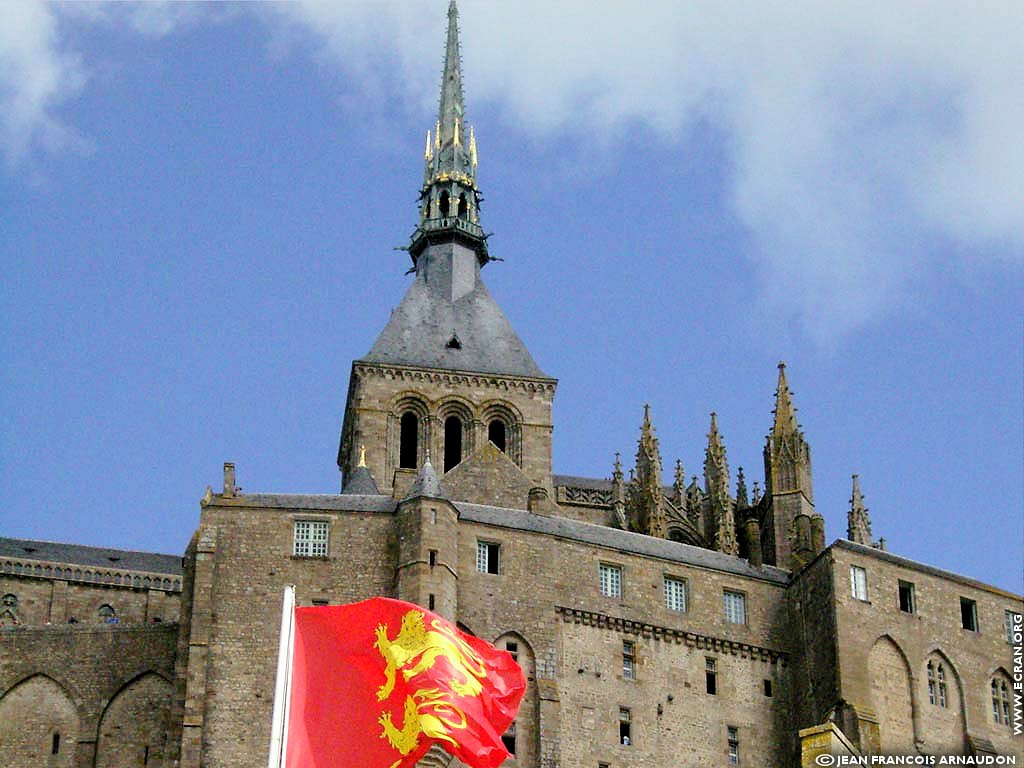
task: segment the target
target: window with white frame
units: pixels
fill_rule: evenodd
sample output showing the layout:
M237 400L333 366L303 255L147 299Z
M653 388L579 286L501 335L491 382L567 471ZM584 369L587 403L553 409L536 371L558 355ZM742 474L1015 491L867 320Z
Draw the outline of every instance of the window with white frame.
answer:
M1004 619L1006 640L1007 643L1014 644L1015 629L1019 627L1022 623L1021 614L1010 610L1006 610Z
M622 571L621 567L602 563L599 567L600 587L600 591L603 596L612 597L622 597Z
M746 624L745 594L740 593L727 590L723 590L723 611L725 621L736 624Z
M626 680L636 680L636 650L634 641L624 640L622 651L623 678Z
M851 593L853 598L863 601L868 601L866 570L859 566L850 566L850 575Z
M739 765L739 744L738 727L734 726L727 726L728 756L728 761L730 765Z
M929 700L930 704L944 708L948 708L947 689L944 666L940 663L930 660L927 664L927 676Z
M673 611L684 612L687 610L686 596L686 584L685 580L666 576L664 579L664 590L665 604L666 608Z
M293 555L297 557L326 557L328 553L328 539L329 523L325 521L296 521L294 525L294 536Z
M500 547L497 543L482 541L477 541L477 556L476 561L477 567L477 571L481 573L499 574L499 555Z
M1010 704L1009 685L1005 679L995 678L991 682L991 687L992 707L994 722L998 724L1009 725L1011 721L1010 716Z

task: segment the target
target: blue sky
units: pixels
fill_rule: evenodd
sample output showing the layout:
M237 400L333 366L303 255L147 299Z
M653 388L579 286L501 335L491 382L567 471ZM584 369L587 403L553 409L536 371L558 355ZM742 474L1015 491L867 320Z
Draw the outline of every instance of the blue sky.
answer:
M479 143L482 220L499 262L485 268L484 279L544 371L560 380L555 406L557 472L607 477L616 450L631 464L645 402L650 403L666 467L681 457L688 474L700 474L710 410L717 411L732 471L760 480L778 361L784 360L813 458L815 496L831 540L844 535L852 473L859 473L875 530L894 552L1020 592L1024 567L1022 368L1024 229L1024 147L1015 133L1024 120L1024 64L1012 36L1024 23L1020 4L807 4L633 3L595 11L592 3L493 3L460 2L467 112ZM424 138L437 110L446 3L360 3L284 5L7 5L0 40L1 405L0 530L4 535L175 553L182 551L198 521L199 497L230 459L248 491L337 492L340 479L334 462L351 360L366 353L408 284L405 244L414 226Z

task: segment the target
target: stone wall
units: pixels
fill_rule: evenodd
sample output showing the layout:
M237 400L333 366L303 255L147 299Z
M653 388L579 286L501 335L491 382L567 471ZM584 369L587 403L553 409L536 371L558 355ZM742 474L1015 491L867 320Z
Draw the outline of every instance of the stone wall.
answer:
M873 549L842 541L831 547L836 598L836 646L842 698L861 711L875 713L882 751L905 751L912 747L929 754L962 753L971 749L968 739L986 741L1002 754L1022 754L1024 738L1011 736L1011 726L995 722L992 710L991 679L1012 670L1012 646L1006 637L1005 612L1024 610L1024 605L1018 596ZM864 568L867 580L867 601L854 597L850 583L850 567ZM961 598L974 602L977 620L976 631L962 627ZM900 583L913 589L913 612L900 610ZM932 665L935 687L934 704L929 693L929 661ZM877 747L860 743L861 749Z
M281 612L283 586L295 584L298 605L311 605L315 600L338 605L377 595L394 596L397 543L393 530L395 518L391 513L351 512L305 507L257 507L244 496L233 499L218 498L204 507L195 544L194 565L189 565L185 580L195 580L188 618L188 667L181 670L184 702L181 766L248 767L267 756ZM326 558L296 558L292 554L295 521L314 520L329 522L330 551Z
M47 576L0 574L0 595L14 595L17 599L17 620L21 626L73 623L100 623L107 620L99 615L101 607L107 605L112 608L119 623L145 623L178 622L180 606L180 584L175 588L136 587L116 584L86 583L53 578Z
M164 766L177 626L171 623L156 625L67 625L0 629L0 764L8 768L37 768L41 766L108 767Z

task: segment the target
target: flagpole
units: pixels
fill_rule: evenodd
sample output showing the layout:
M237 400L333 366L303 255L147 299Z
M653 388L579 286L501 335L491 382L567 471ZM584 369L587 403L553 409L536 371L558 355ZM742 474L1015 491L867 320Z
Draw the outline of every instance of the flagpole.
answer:
M284 765L287 740L287 732L286 723L291 684L292 660L294 641L294 623L295 589L294 585L288 585L284 587L279 647L273 705L272 724L268 768L280 768Z

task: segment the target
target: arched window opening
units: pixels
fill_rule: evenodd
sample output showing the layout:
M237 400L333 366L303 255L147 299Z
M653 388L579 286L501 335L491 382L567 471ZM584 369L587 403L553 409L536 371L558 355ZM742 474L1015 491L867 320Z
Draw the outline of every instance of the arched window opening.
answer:
M461 462L462 454L462 420L457 416L450 416L445 420L444 431L445 442L444 445L444 471L448 472Z
M442 217L446 217L449 215L450 205L450 200L448 191L446 190L441 193L439 201L439 211Z
M672 541L682 543L684 542L684 538L681 530L674 528L669 531L669 539Z
M458 217L464 219L468 218L468 202L465 193L461 193L459 196L458 205Z
M399 464L400 468L417 469L419 420L415 413L408 411L402 415L400 426L400 449Z
M0 626L14 626L20 624L17 613L18 603L18 597L12 593L3 594L2 603L2 607L0 607Z
M115 610L108 604L103 604L98 611L98 616L101 623L113 624L118 623L118 619Z
M488 440L496 446L501 452L506 452L506 426L503 420L495 419L488 424Z

